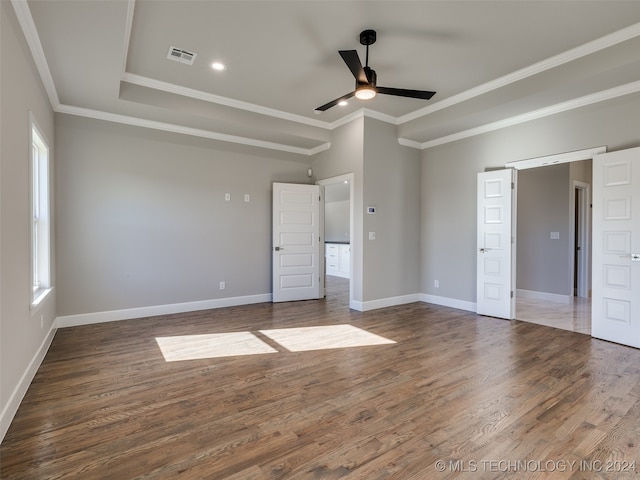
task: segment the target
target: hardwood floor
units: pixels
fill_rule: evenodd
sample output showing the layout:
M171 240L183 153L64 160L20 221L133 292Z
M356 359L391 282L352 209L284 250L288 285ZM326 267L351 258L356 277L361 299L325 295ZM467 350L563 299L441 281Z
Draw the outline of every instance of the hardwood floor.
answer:
M416 480L444 478L476 479L523 478L583 479L588 478L638 478L636 461L640 461L640 351L571 332L518 321L504 321L444 307L420 303L365 312L350 311L338 291L324 300L277 304L263 304L60 329L0 448L0 477L4 479L290 479L389 479ZM166 362L155 338L248 332L274 352ZM259 331L342 324L353 326L397 343L293 352Z

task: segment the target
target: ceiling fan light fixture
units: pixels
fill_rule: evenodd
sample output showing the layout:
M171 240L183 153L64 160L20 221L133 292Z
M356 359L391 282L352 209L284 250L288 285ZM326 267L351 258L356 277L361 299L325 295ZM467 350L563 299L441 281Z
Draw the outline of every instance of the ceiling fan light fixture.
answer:
M367 85L360 87L356 90L355 94L356 98L360 99L361 100L367 100L371 99L375 97L377 92L376 91L374 87Z

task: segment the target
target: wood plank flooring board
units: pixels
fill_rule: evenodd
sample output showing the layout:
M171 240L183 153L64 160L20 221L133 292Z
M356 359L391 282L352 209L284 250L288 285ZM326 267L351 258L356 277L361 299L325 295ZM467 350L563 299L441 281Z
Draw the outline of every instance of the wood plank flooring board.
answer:
M494 319L444 307L418 303L366 312L350 312L343 280L327 284L327 300L254 305L60 329L0 448L0 479L243 479L395 479L399 480L529 478L639 478L637 471L612 477L591 471L537 472L482 471L466 472L448 468L485 460L618 461L640 460L640 350L598 341L581 334L523 322ZM155 337L215 334L246 331L278 351L274 353L165 362ZM352 325L398 343L394 344L293 352L260 335L259 331L326 325ZM442 473L436 467L438 460L453 461Z

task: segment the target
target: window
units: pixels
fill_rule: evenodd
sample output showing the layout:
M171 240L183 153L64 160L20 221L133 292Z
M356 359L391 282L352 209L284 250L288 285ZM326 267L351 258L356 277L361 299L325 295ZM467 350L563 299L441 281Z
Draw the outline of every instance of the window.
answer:
M38 305L51 289L50 268L50 208L49 185L49 148L32 117L31 126L31 213L32 217L31 228L31 273L32 283L31 302L32 306Z

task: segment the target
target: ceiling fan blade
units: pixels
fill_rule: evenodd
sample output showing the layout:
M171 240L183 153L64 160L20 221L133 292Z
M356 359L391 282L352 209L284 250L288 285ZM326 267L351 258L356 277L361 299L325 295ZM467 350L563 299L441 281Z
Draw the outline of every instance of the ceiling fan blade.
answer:
M434 96L436 92L432 91L427 91L406 89L402 89L385 87L377 86L376 89L378 93L406 97L423 99L427 100Z
M343 96L325 104L319 107L315 108L315 111L325 111L337 105L339 102L347 100L355 95L355 91L353 91Z
M369 82L366 75L356 50L340 50L339 53L359 84L368 84Z

